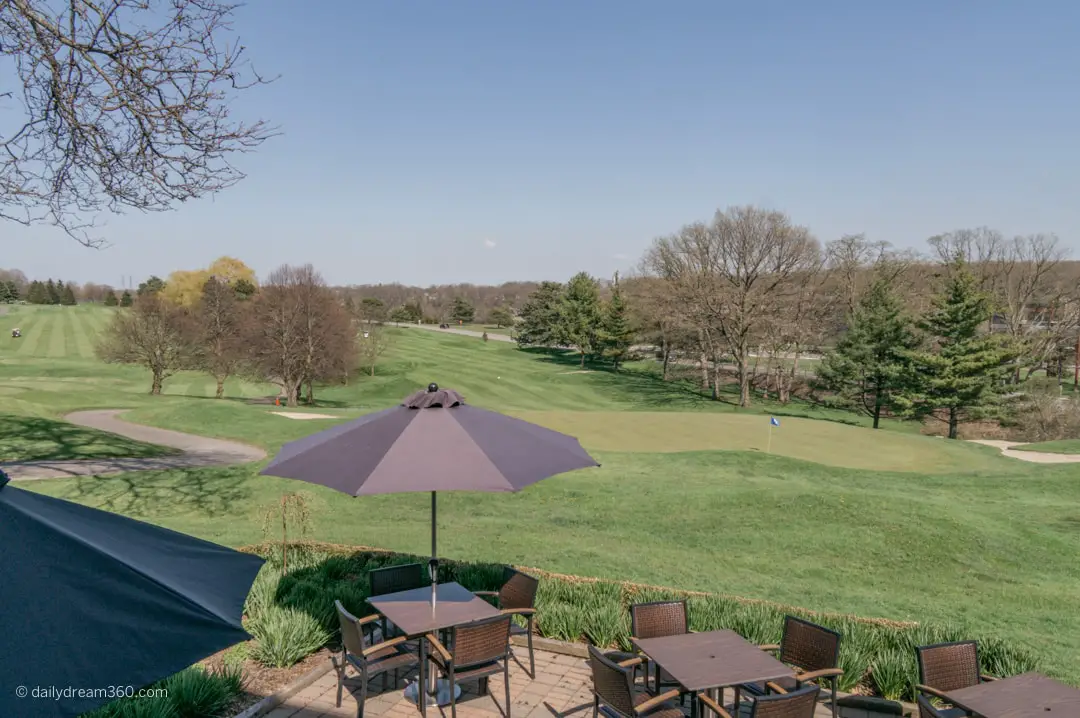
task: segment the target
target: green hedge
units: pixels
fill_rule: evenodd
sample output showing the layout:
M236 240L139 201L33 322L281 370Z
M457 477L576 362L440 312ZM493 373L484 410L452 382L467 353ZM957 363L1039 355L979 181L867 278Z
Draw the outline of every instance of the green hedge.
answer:
M150 687L164 689L163 695L147 698L130 698L120 699L90 713L84 714L83 718L222 718L233 713L232 708L243 692L243 676L238 666L225 667L221 672L207 671L196 665L155 684Z
M973 636L956 625L893 625L850 617L824 617L726 597L600 581L543 577L537 596L537 629L542 636L565 641L587 641L602 647L630 648L629 605L633 603L687 597L692 630L732 629L753 643L779 643L784 616L790 612L841 632L841 690L869 692L892 699L911 699L918 675L915 646L974 638L978 639L983 672L1001 677L1038 669L1037 661L1030 652L991 636ZM368 570L412 562L426 562L426 558L364 550L355 552L339 547L297 545L289 549L289 574L282 578L279 558L272 547L252 547L248 549L268 559L246 603L248 625L270 626L275 655L287 660L301 660L325 635L338 633L333 600L340 600L349 611L359 616L370 615ZM457 581L471 590L496 590L501 585L503 565L440 562L440 582ZM314 619L286 628L280 620L267 621L265 616L288 608ZM264 655L256 646L252 656Z

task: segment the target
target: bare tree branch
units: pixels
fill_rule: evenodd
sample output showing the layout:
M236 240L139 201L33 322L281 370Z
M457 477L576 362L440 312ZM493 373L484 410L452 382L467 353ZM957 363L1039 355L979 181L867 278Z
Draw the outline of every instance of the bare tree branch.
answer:
M229 103L235 93L266 81L244 60L244 47L230 39L230 21L237 5L216 0L0 0L0 55L9 59L21 86L2 94L19 106L14 126L0 128L0 218L27 224L49 221L89 247L103 242L92 234L94 215L103 210L119 213L128 208L155 212L227 188L245 176L229 162L230 155L255 148L276 132L262 120L248 123L232 118Z

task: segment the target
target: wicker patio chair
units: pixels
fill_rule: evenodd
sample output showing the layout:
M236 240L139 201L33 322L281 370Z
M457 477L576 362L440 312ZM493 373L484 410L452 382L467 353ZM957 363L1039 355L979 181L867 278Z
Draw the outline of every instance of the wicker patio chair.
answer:
M635 674L632 666L643 661L642 657L634 657L620 663L612 660L605 653L593 646L589 646L589 661L592 672L594 701L593 718L598 718L601 709L608 718L684 718L682 710L668 701L681 695L680 690L672 690L655 696L635 690Z
M483 591L475 592L479 596L491 597L495 599L495 604L504 614L523 617L528 625L524 629L513 622L511 629L512 633L524 633L527 638L529 661L529 677L535 678L535 661L533 645L533 637L536 611L535 602L539 581L534 577L507 566L504 571L503 585L498 592Z
M338 678L336 705L341 706L346 671L350 666L360 674L360 695L358 701L358 718L363 718L368 684L371 678L383 675L383 691L388 689L388 676L393 672L395 687L398 681L400 670L415 666L419 663L416 656L405 649L405 637L399 637L373 644L365 648L364 627L374 623L381 617L373 615L358 619L346 610L339 600L335 602L342 637L342 654L331 659Z
M670 600L634 604L630 606L631 626L631 634L634 638L643 639L690 634L687 600ZM682 687L669 674L654 663L643 663L645 685L648 690L649 667L652 668L654 683L653 693L658 694L665 688ZM627 660L635 655L618 652L608 653L609 658L616 661ZM684 695L680 695L680 703L684 702Z
M838 632L790 615L785 617L781 643L759 646L764 650L776 653L780 661L798 670L794 678L779 679L774 683L790 693L808 684L823 680L829 684L832 715L836 718L838 711L836 703L838 678L844 673L839 667L839 655L841 636ZM769 693L769 688L760 684L744 686L752 695L761 696Z
M433 663L449 683L452 718L456 718L456 708L455 685L462 681L478 679L480 694L488 693L488 677L503 673L505 692L505 703L504 718L510 718L511 709L509 672L511 615L503 615L450 628L447 633L449 646L444 646L433 633L425 636L432 649L428 654L429 661Z
M977 641L962 641L916 647L919 667L919 683L916 687L917 693L931 699L948 700L944 693L977 685L982 682L996 680L996 678L980 674ZM936 708L939 715L949 718L968 715L961 708Z
M771 684L771 693L757 697L751 705L749 718L813 718L821 687L815 684L805 686L795 691L787 692L779 685ZM721 718L732 718L732 715L706 694L699 694L699 701Z
M379 596L397 592L421 588L430 584L430 579L426 574L425 566L419 563L413 563L386 567L369 571L370 591L370 596ZM390 637L391 633L398 634L396 628L391 632L387 619L381 618L380 624L384 638Z

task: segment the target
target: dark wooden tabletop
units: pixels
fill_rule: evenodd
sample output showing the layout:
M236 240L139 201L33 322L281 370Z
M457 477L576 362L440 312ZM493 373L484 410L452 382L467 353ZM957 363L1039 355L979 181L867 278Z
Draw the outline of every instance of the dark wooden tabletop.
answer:
M732 631L721 630L665 637L633 640L638 649L659 665L687 690L698 691L747 683L755 683L795 676L794 670Z
M1074 718L1080 715L1080 690L1064 684L1037 673L1027 673L997 681L993 681L954 691L950 691L945 694L955 705L986 718L1033 718L1037 716L1043 718Z
M500 615L500 611L456 582L438 585L436 605L431 607L431 586L368 598L370 605L407 635L416 636L466 623Z

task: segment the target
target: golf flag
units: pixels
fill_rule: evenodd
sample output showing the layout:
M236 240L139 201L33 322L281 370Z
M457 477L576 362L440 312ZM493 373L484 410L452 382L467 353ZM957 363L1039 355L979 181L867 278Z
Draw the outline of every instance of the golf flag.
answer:
M778 419L774 417L771 417L770 422L771 426L779 427L780 423Z

